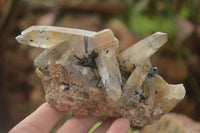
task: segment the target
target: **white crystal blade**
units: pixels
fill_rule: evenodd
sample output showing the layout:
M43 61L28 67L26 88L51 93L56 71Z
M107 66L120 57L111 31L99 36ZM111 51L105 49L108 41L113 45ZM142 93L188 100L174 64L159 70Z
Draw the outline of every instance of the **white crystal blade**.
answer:
M158 50L161 46L167 42L167 33L157 32L140 41L128 48L124 51L118 55L118 60L120 65L124 67L121 68L126 71L130 71L133 67L133 64L137 64L147 59L148 58Z

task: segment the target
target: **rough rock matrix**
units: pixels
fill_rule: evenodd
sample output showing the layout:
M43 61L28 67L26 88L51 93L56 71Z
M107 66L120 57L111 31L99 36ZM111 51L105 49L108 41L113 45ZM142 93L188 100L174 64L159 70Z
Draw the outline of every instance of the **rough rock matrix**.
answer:
M155 33L131 46L119 54L119 46L118 41L114 36L111 30L107 29L98 32L94 32L76 29L48 26L33 26L23 31L19 36L15 37L19 43L25 44L36 47L40 47L45 49L34 61L36 68L36 72L41 79L46 93L46 100L52 107L60 111L64 111L72 113L74 116L83 117L91 115L92 116L101 116L105 115L113 117L124 117L128 119L133 126L143 126L147 124L152 123L160 119L162 115L173 109L178 102L184 98L185 94L185 89L182 84L174 85L170 85L161 77L157 73L157 67L152 67L149 57L157 51L167 40L167 34L159 32Z

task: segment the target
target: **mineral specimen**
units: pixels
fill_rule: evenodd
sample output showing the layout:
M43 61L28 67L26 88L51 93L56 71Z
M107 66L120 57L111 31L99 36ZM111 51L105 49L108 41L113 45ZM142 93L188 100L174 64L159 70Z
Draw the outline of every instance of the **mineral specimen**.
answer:
M158 32L142 40L128 48L119 54L119 46L118 41L114 36L111 30L107 29L98 32L94 32L76 29L48 26L32 26L24 31L18 36L16 38L19 43L26 44L31 46L45 48L45 49L34 61L36 68L36 72L42 81L46 95L45 96L48 103L54 108L60 111L64 111L69 112L78 117L93 116L101 116L106 115L112 117L124 117L128 119L133 126L143 126L147 124L152 123L160 119L162 115L173 109L178 102L184 98L185 93L185 89L182 84L174 85L170 85L162 78L157 73L157 67L152 67L149 57L159 49L167 40L167 34L165 33Z

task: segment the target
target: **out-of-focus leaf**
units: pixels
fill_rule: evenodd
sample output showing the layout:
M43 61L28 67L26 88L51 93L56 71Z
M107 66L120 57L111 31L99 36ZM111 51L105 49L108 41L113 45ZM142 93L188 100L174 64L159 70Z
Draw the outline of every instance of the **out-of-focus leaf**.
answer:
M190 10L188 8L184 7L181 9L179 16L180 14L180 17L187 18L188 18L190 14Z
M136 2L138 3L134 3L134 7L131 9L133 10L132 13L136 14L136 15L140 13L144 10L145 10L148 5L149 1L150 0L142 0L140 1Z
M174 17L165 18L160 16L148 16L140 14L141 15L135 15L131 16L131 17L129 21L129 25L132 31L139 34L142 37L148 36L148 35L158 31L168 33L169 38L172 37L172 36L176 29L174 21Z

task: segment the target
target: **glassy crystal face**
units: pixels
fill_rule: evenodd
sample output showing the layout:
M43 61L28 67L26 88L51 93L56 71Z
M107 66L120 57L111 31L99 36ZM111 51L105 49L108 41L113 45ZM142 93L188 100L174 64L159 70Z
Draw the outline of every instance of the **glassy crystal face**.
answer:
M142 126L157 121L161 116L174 108L178 102L184 98L185 94L185 89L182 84L174 85L169 84L157 73L158 67L152 67L149 57L156 52L161 46L167 42L167 34L159 32L155 33L131 46L119 54L119 46L117 38L115 38L111 30L107 29L97 32L88 31L76 29L48 26L32 26L24 31L18 36L16 38L18 42L24 44L36 47L40 47L45 49L34 61L36 68L36 72L41 79L46 93L46 101L54 108L60 111L64 111L72 113L75 116L83 117L88 116L101 116L106 115L112 117L124 117L128 119L133 126Z

